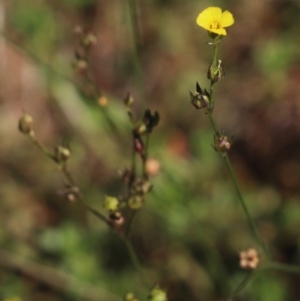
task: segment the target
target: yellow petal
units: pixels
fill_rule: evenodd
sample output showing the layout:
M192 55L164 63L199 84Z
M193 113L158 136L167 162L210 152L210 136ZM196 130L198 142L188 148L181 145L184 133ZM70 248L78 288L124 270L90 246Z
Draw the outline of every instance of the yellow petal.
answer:
M223 27L227 27L233 25L234 23L234 19L232 14L228 11L224 11L220 20L220 25L223 29Z
M222 28L218 29L209 29L209 31L215 33L219 35L223 35L226 36L227 34L226 30Z
M212 21L220 20L222 15L222 11L221 8L217 7L210 7L205 10L202 12L206 12L207 15L209 15Z
M222 16L222 12L221 8L217 7L209 7L201 12L198 16L196 22L198 25L208 30L209 30L211 23L215 22L220 20Z

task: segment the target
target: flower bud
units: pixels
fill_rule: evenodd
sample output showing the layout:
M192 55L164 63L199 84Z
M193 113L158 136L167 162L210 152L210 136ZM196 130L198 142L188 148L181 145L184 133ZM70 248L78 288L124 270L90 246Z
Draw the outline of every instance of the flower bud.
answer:
M30 115L25 113L19 120L18 126L19 130L21 133L33 135L34 134L33 129L33 119Z
M213 82L217 82L221 80L225 75L225 71L222 65L222 61L218 59L216 67L213 63L212 63L209 68L207 74L207 78L213 81Z
M85 35L84 39L82 40L82 44L84 47L88 47L93 46L97 43L97 37L92 33L87 33L89 34Z
M165 291L161 289L157 284L150 292L149 296L148 297L149 301L167 301L167 295Z
M143 197L139 195L135 195L135 196L130 197L127 202L128 207L133 210L137 210L141 208L143 205L144 201Z
M124 101L124 103L127 108L131 108L134 102L134 100L132 96L128 93L125 98Z
M139 135L142 135L148 132L147 126L143 123L139 125L135 130Z
M75 65L75 69L78 74L82 74L81 75L86 73L88 69L88 64L86 60L84 59L80 59L76 61Z
M55 154L54 154L56 162L58 162L58 163L67 161L71 155L71 150L66 147L61 146L57 146L56 148L55 146Z
M124 301L138 301L138 300L134 294L130 292L129 292L125 294L123 298Z
M119 202L118 198L109 196L105 196L104 204L104 208L109 211L112 211L113 212L118 210L119 206Z

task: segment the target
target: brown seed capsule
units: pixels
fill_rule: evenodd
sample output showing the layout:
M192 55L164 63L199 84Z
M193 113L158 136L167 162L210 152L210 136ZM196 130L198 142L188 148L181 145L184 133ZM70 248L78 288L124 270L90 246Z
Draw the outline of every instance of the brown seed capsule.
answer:
M214 147L216 151L224 153L228 151L231 147L232 143L232 139L224 135L220 135L222 136L215 136L214 139Z
M59 196L60 195L66 200L70 202L74 202L81 199L81 194L79 188L76 186L74 186L66 184L64 188L62 190L58 191Z
M122 213L120 212L114 212L110 213L109 217L110 221L110 225L115 228L119 228L124 224L125 220L125 219Z

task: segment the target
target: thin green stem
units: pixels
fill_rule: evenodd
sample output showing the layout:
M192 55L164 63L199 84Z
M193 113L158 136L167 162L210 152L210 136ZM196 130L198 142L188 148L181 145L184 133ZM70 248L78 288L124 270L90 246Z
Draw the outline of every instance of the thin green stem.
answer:
M268 249L265 244L260 237L257 228L253 219L249 212L243 197L234 171L232 167L232 165L227 153L224 153L223 156L227 167L236 190L240 203L245 214L249 225L254 236L257 242L270 260L270 254ZM209 111L208 115L213 128L215 133L215 135L219 135L219 131L217 128L216 124L212 115Z
M127 225L125 233L126 236L129 240L129 238L131 231L134 220L137 212L135 210L130 212L130 216L129 216Z
M226 300L227 301L233 301L233 298L237 296L247 285L247 284L255 278L260 271L261 270L255 270L248 274L248 275L238 286L231 294Z
M213 54L212 65L215 66L217 65L217 61L218 49L218 45L213 45L214 49L213 50Z
M246 286L254 277L258 274L259 270L255 270L248 274L248 275L238 286L230 295L226 300L227 301L232 301L234 297L236 297Z
M28 135L32 142L45 154L51 159L57 163L55 156L42 144L37 140L36 140L35 136L31 134L32 135ZM98 218L104 222L109 225L109 220L103 215L98 211L89 206L88 204L83 201L82 202L87 208L90 212L91 212ZM66 161L62 166L61 164L62 169L61 170L63 174L64 174L70 185L75 185L75 182L72 176L67 167Z
M109 220L97 210L93 208L83 201L82 202L86 208L98 218L102 221L105 222L109 227L110 225Z
M135 71L135 78L142 97L141 103L143 104L143 108L141 109L145 109L146 105L147 95L145 87L145 81L143 75L141 64L140 55L140 48L142 41L141 34L139 28L139 23L137 5L137 0L127 0L127 6L128 16L130 27L132 38L133 51L132 52L133 60Z
M209 112L207 112L207 116L208 115L212 126L214 131L215 135L219 136L220 134L217 127L213 117L211 113Z
M216 82L212 80L211 79L210 86L210 112L212 112L214 107L214 89ZM211 67L215 67L217 66L217 62L218 46L216 45L214 45L213 52L213 57L210 69Z
M144 285L147 289L151 289L151 285L149 281L142 268L139 260L134 249L130 240L126 237L125 236L124 241L125 243L131 259L136 269L139 274Z
M240 203L247 218L248 223L256 240L270 260L270 254L268 249L265 244L260 237L255 223L251 215L250 214L243 197L239 186L237 180L235 173L232 167L232 165L227 153L224 153L223 158L224 156L225 161L236 190Z
M300 266L294 266L285 264L277 263L271 263L259 269L252 271L238 286L231 294L226 300L227 301L232 301L234 297L235 297L245 288L247 284L255 278L258 274L260 272L267 270L274 269L272 270L277 270L285 272L290 273L300 274Z
M134 45L135 51L138 55L139 51L139 47L141 46L142 42L142 36L141 34L139 20L138 15L138 11L137 0L128 0L129 9L130 15L131 27L134 41Z
M36 139L34 134L28 134L28 136L35 145L47 156L51 159L56 162L56 160L54 154L50 151L42 144Z
M261 239L258 232L257 228L251 215L250 214L243 197L235 174L232 167L230 160L226 152L223 155L232 180L234 184L239 200L247 219L249 225L253 234L257 242L270 260L270 254L268 249L265 244ZM210 97L209 101L210 103L210 108L208 108L207 113L216 136L220 136L220 131L219 131L212 114L214 105L214 90L216 82L213 80L211 80L210 85L210 93L209 91ZM213 45L214 48L213 51L212 67L217 67L217 61L218 45Z
M271 263L265 268L268 269L272 269L281 271L285 272L290 273L300 274L300 266L295 266L286 264L276 263Z
M69 182L72 186L75 185L75 181L72 176L70 172L67 167L67 163L65 161L62 165L62 172L65 176Z

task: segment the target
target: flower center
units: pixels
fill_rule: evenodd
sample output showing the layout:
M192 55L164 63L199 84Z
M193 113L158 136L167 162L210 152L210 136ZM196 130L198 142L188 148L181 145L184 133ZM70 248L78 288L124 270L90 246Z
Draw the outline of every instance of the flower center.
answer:
M210 24L210 29L219 29L220 27L220 26L219 22L214 22Z

